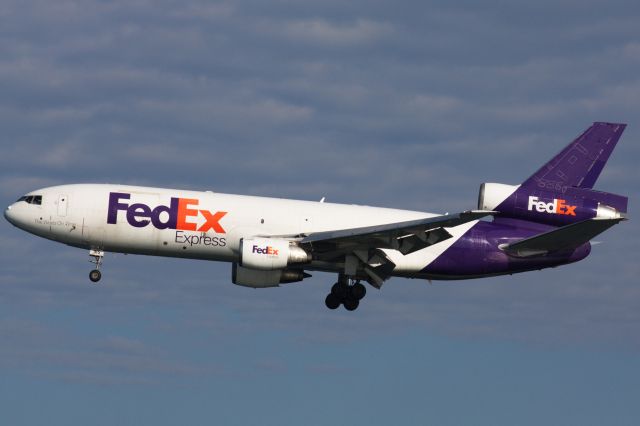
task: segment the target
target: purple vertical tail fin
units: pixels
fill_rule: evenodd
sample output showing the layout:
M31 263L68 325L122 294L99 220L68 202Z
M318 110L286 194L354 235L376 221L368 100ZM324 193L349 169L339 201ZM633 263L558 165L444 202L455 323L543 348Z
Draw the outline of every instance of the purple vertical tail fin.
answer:
M591 189L595 183L625 128L626 124L596 122L524 182L521 186L526 187L553 190L561 190L561 188L572 187Z
M496 221L504 218L524 220L558 226L563 226L594 218L623 218L627 212L628 200L626 196L594 190L594 185L627 125L612 123L596 122L530 177L518 186L489 183L482 184L479 196L479 209L499 211Z

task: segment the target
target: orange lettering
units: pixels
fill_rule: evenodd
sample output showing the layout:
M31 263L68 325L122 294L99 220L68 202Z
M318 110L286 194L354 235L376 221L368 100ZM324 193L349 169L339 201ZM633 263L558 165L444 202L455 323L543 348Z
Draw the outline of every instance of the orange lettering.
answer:
M194 216L198 216L198 210L186 208L190 205L198 205L199 201L195 199L186 199L180 198L179 201L178 207L177 222L176 229L192 231L196 231L196 224L187 222L187 217Z
M205 218L205 223L197 230L201 232L206 232L210 229L212 229L217 233L226 233L225 229L218 222L228 213L219 211L214 214L210 212L205 210L200 210L200 212Z
M557 209L557 213L560 214L566 214L564 210L566 206L565 202L566 201L562 199L558 199Z

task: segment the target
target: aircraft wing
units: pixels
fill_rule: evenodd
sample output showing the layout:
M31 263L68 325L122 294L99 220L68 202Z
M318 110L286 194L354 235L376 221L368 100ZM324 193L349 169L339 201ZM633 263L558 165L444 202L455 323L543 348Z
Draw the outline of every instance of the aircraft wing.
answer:
M518 257L525 257L543 255L549 252L578 247L626 218L593 218L566 226L509 244L499 247L509 254Z
M300 245L309 245L315 253L327 253L335 256L356 250L388 248L398 250L405 255L445 240L452 237L444 228L456 226L490 215L497 214L493 211L473 210L459 213L388 224L313 233L307 235L300 241Z

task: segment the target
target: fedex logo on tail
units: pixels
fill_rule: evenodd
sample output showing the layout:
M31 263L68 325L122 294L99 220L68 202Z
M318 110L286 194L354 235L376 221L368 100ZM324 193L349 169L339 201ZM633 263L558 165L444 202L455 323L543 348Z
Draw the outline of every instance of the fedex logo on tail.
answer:
M171 229L189 231L207 232L211 230L216 233L226 233L225 229L221 226L220 221L227 213L222 211L213 212L196 208L200 202L196 199L176 198L172 197L169 206L159 205L154 208L142 203L130 204L121 200L130 200L131 195L126 193L110 192L109 197L107 224L117 224L118 211L125 211L127 221L131 226L141 228L150 224L158 229ZM203 224L198 226L201 217L205 220Z
M575 210L578 206L566 204L566 200L562 199L554 199L549 203L539 200L537 196L529 196L528 201L528 210L533 212L534 208L538 212L544 213L548 213L572 216L576 216Z

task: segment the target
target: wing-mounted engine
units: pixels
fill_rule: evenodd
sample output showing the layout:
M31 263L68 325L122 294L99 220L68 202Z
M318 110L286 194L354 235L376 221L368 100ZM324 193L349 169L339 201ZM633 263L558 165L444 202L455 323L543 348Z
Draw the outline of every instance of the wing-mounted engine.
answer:
M291 265L299 265L311 262L312 258L311 254L300 247L294 242L286 239L256 237L254 238L243 238L240 242L240 266L251 269L271 271L283 269Z
M240 258L238 263L234 263L232 267L232 282L237 285L256 288L273 287L283 283L299 282L310 276L300 267L312 261L312 256L293 241L287 239L277 238L254 237L240 239Z
M233 262L232 269L232 282L237 285L246 287L257 288L276 287L280 284L287 283L299 282L306 278L311 277L311 275L306 273L300 269L287 269L263 270L248 268L241 266Z

